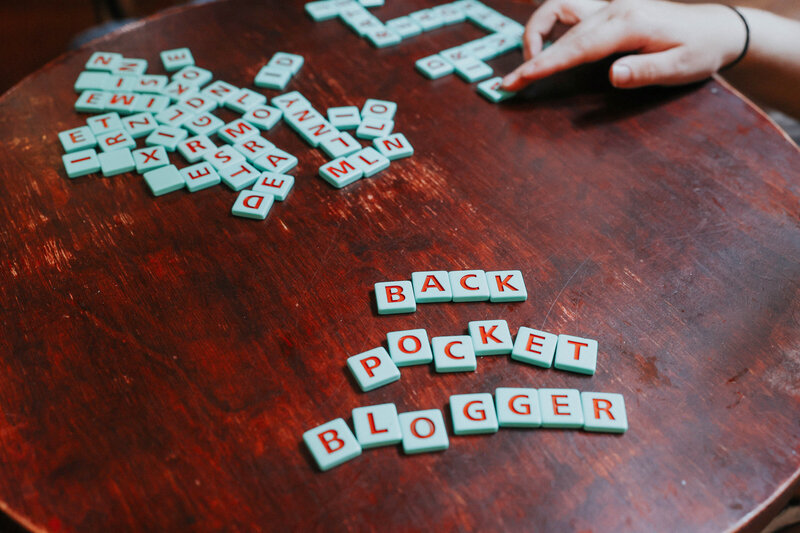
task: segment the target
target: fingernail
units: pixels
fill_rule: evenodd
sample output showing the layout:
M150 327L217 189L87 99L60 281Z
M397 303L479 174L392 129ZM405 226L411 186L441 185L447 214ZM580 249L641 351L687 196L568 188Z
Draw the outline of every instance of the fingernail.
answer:
M502 81L502 85L503 87L507 87L514 83L515 79L516 81L516 77L513 73L505 76Z
M632 77L632 72L629 66L622 64L614 64L612 67L612 81L613 85L618 86L623 86L627 84L631 81Z

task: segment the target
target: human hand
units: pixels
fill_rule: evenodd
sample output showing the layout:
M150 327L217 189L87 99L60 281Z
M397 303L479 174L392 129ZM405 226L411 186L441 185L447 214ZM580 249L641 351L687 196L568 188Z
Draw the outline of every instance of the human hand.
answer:
M535 81L584 63L597 61L613 54L633 52L613 62L609 75L611 83L617 88L634 88L649 85L677 85L705 79L736 59L742 51L746 36L745 26L737 14L726 6L718 4L687 5L658 0L547 0L531 17L526 26L523 47L525 62L503 79L503 89L517 91ZM557 21L572 27L547 50L542 50L544 37L551 32Z

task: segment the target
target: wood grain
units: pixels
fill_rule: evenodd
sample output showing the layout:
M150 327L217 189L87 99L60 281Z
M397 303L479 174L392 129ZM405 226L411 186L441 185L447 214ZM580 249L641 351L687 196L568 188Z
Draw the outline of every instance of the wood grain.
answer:
M336 21L315 24L302 14L302 2L242 1L206 4L154 18L54 62L0 98L0 415L0 498L3 510L34 531L218 531L323 530L684 531L753 530L769 519L797 486L800 473L800 218L800 155L761 114L715 81L683 89L614 92L592 67L551 81L501 107L481 100L470 85L452 77L431 82L412 71L413 60L484 34L468 24L437 30L390 49L375 50ZM235 194L223 188L153 198L139 176L65 178L56 132L80 125L71 85L93 49L147 58L159 72L158 51L188 45L199 64L235 85L249 86L258 68L277 50L301 53L307 62L292 84L319 109L382 97L399 103L396 129L407 135L417 154L338 192L314 175L325 159L281 123L267 138L300 158L295 191L261 223L229 215ZM448 452L406 457L397 447L373 450L327 473L318 473L300 440L303 431L365 405L394 401L400 411L445 407L450 394L493 391L498 386L562 387L623 393L631 428L623 437L558 430L502 431L492 436L452 437ZM359 393L345 370L345 357L380 345L390 330L425 327L432 336L462 333L470 320L482 318L599 339L598 371L591 377L525 366L501 357L482 357L476 373L437 375L429 367L404 368L401 381L369 393ZM377 281L408 279L416 269L521 268L530 296L523 304L427 304L410 316L377 316L370 291ZM383 20L432 4L409 0L375 10ZM531 7L496 1L499 10L523 21ZM517 53L490 62L501 73L521 59Z

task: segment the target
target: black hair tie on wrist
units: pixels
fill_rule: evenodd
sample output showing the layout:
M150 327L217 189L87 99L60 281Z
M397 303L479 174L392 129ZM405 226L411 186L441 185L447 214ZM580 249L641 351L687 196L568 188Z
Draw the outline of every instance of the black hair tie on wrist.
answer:
M741 19L744 24L746 33L744 46L740 54L734 61L720 69L720 71L727 70L732 68L740 62L745 56L749 48L750 36L750 30L749 25L746 19L736 6L727 5L724 7L727 7L734 11Z

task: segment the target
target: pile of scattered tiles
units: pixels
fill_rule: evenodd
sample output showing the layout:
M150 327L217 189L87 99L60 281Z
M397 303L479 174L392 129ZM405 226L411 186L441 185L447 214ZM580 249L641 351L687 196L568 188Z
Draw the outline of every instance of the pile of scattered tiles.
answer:
M109 52L94 52L73 86L80 95L75 104L76 111L96 114L86 119L86 125L60 132L58 136L66 155L62 158L68 177L73 178L99 172L106 178L134 170L141 174L154 195L158 196L185 188L193 193L223 183L239 194L232 208L233 215L264 220L274 202L286 199L294 184L294 177L288 174L298 163L297 157L277 147L261 135L283 119L312 146L320 145L335 160L320 170L320 175L335 186L340 187L388 167L390 160L413 155L413 148L401 133L392 134L395 103L369 99L360 111L357 107L331 108L327 115L343 129L357 128L356 135L373 143L374 147L363 147L348 134L341 132L313 109L308 101L296 91L276 96L268 106L266 96L247 88L240 88L221 80L212 81L213 73L196 65L189 48L162 51L161 59L166 71L173 76L146 74L148 61ZM278 51L259 72L254 81L256 86L282 90L303 65L303 56ZM226 123L213 113L222 107L239 114L240 118ZM177 151L189 165L181 168L171 162L169 154ZM225 144L218 146L210 139L214 135ZM137 148L137 139L143 139L143 146Z

